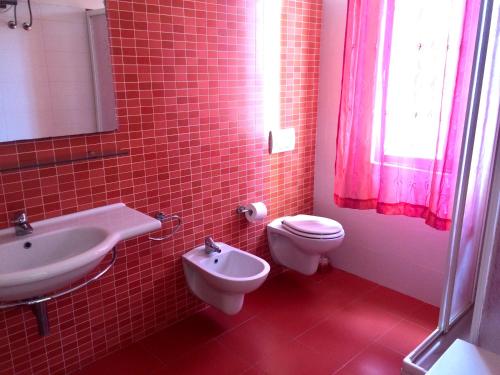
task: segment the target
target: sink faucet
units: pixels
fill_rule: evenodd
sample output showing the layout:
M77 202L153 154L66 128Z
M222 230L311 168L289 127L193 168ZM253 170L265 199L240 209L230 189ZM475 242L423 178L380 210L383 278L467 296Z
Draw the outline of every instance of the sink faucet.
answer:
M14 218L13 222L11 223L15 225L15 232L16 236L21 236L29 234L33 232L33 227L29 224L28 220L27 215L23 210L23 212L19 212Z
M219 253L221 253L221 249L219 248L212 238L213 237L207 236L209 237L206 237L204 242L205 244L205 250L206 254L210 254L214 252Z

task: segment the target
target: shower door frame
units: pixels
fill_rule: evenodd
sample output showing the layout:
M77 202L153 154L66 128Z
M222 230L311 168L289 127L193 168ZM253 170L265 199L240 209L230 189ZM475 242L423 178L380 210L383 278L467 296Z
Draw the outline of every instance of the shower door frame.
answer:
M452 316L452 304L464 219L467 190L471 168L471 163L482 90L485 63L487 55L493 5L494 0L481 0L480 9L470 88L463 134L456 187L449 247L446 277L441 305L438 327L414 350L404 359L404 370L408 374L417 375L426 374L427 370L417 364L417 359L427 350L437 343L442 336L469 311L474 304L474 298L458 313ZM476 266L476 276L479 263ZM479 260L483 254L479 253ZM482 235L484 237L484 227Z

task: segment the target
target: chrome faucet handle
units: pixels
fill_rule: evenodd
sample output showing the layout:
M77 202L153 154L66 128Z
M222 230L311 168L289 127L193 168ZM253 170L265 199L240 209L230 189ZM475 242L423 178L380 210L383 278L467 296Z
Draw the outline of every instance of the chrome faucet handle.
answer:
M26 212L22 211L20 212L19 212L15 215L13 221L12 219L12 224L23 224L27 222L28 220Z
M207 236L204 241L205 245L206 246L213 247L215 244L215 242L211 236Z
M208 254L210 254L214 252L219 253L221 253L221 250L215 242L211 236L207 236L209 237L206 237L204 242L205 244L205 252Z
M32 227L28 221L27 215L24 211L22 212L17 213L12 222L15 226L15 232L16 236L23 236L29 234L33 232L33 228Z

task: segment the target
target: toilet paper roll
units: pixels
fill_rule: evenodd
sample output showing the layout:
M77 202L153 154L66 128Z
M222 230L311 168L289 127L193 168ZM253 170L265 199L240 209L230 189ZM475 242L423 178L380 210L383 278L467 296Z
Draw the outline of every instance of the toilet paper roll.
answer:
M249 222L254 222L263 220L267 215L267 209L266 205L262 202L258 202L254 203L248 204L247 208L250 210L244 214L246 218Z

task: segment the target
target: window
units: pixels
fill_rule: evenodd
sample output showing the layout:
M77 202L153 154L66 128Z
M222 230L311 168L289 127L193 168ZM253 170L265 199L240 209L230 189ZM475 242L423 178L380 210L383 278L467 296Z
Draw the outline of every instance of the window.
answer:
M464 7L451 0L443 1L422 0L413 2L397 2L394 10L392 36L389 41L384 40L385 29L381 27L378 62L376 102L374 119L377 119L372 132L372 162L379 163L382 156L387 164L405 167L428 169L434 160L443 160L445 145L452 106L459 55ZM384 131L383 152L380 152L382 115L381 110L383 70L382 72L383 43L390 43L390 69L387 82L386 115ZM386 23L385 12L382 23Z
M480 0L441 0L437 2L429 0L412 1L398 0L349 0L348 4L337 137L334 186L334 202L341 207L360 209L373 209L384 214L422 217L434 228L445 230L450 228L455 185L460 155L461 138L466 112L480 4Z

